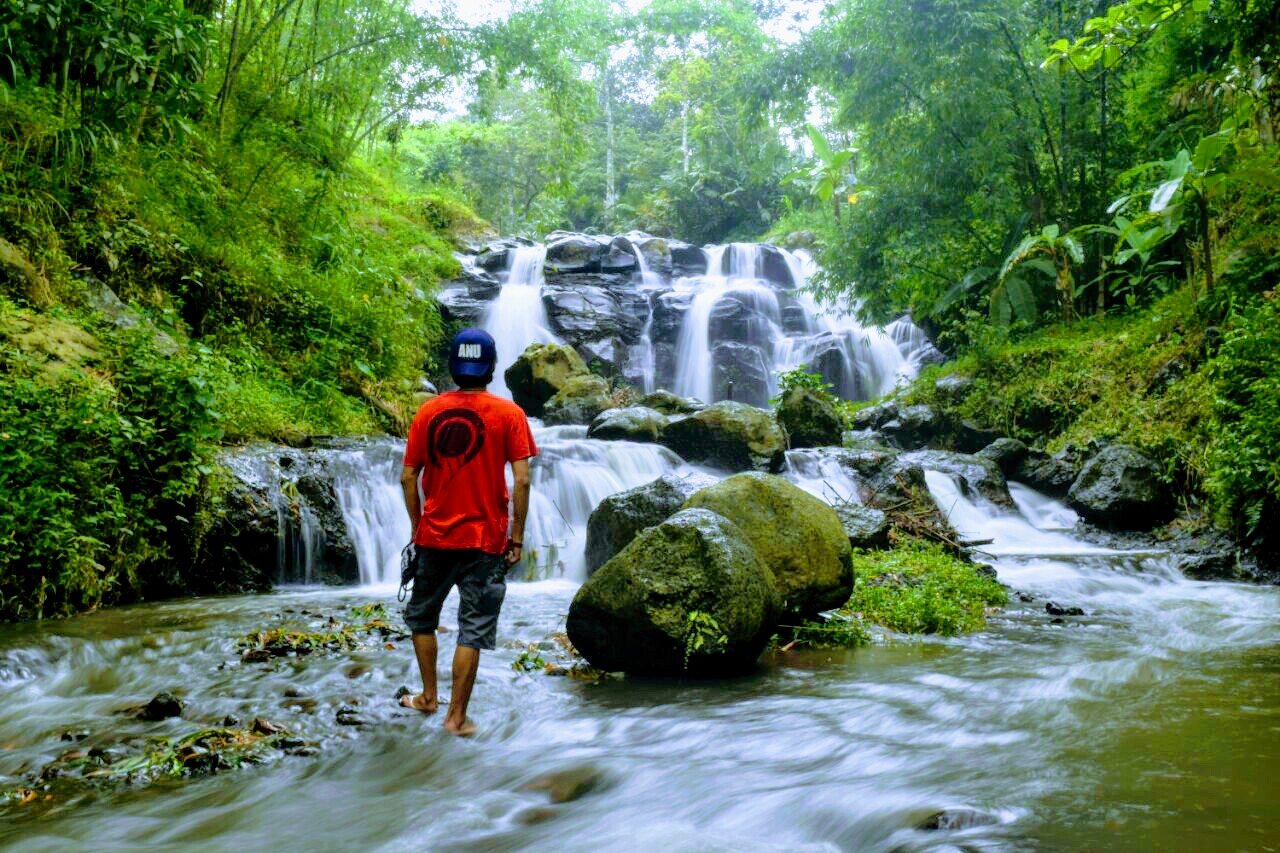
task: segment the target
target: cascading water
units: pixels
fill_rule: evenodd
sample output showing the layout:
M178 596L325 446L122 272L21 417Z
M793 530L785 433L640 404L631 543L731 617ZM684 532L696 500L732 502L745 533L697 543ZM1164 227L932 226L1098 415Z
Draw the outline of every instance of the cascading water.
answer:
M535 343L548 343L559 342L559 338L548 328L549 323L541 292L544 279L543 269L546 253L546 246L519 246L510 250L508 257L509 265L500 291L481 325L497 342L498 360L491 391L500 396L510 396L505 381L504 373L527 347Z
M362 585L398 584L400 551L410 540L412 532L399 479L404 453L404 443L388 439L372 443L340 455L331 466L335 492L356 551Z

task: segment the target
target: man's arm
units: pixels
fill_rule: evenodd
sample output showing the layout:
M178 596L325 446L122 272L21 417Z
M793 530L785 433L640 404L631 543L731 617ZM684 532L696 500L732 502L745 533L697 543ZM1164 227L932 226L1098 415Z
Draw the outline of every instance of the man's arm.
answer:
M519 562L522 556L522 546L531 488L531 483L528 458L510 462L514 478L513 511L511 538L514 542L522 545L514 545L506 554L507 565L512 566Z
M421 515L421 507L418 489L418 478L422 468L407 466L402 466L401 481L405 504L411 523L411 536L415 531Z

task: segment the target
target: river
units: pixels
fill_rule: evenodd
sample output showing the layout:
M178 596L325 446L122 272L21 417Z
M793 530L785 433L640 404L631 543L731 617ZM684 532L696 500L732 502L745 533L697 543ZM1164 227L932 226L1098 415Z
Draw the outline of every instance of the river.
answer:
M1021 516L973 505L931 473L930 486L959 528L983 523L1001 580L1035 600L1015 600L981 632L958 638L893 639L853 651L772 652L747 678L706 683L617 679L590 683L512 670L521 647L561 628L576 584L565 579L511 584L499 631L499 650L483 656L472 713L482 731L474 741L455 741L434 720L397 708L393 692L414 679L408 644L259 665L240 664L236 639L290 609L320 614L376 600L395 607L393 590L383 586L342 590L288 589L267 595L181 601L122 608L60 621L0 627L0 783L11 784L66 750L60 732L85 727L93 742L190 730L225 716L270 718L322 745L318 757L291 757L203 778L98 791L82 799L0 811L0 844L19 850L89 848L581 850L1272 849L1276 841L1275 771L1280 757L1280 589L1184 580L1160 555L1118 554L1034 524L1060 523L1064 508L1017 487ZM187 703L185 719L146 724L116 713L169 688ZM1055 624L1044 608L1048 599L1086 611ZM573 792L558 804L536 785L550 775ZM334 714L355 705L369 726L339 727ZM916 828L941 811L944 829ZM453 633L442 634L442 661L451 653ZM455 625L452 599L443 622Z

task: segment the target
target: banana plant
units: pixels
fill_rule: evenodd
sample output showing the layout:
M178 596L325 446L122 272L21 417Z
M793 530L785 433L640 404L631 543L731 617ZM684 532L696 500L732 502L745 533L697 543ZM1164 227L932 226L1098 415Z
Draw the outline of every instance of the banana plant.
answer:
M1007 324L1013 316L1021 320L1033 321L1037 315L1036 300L1028 282L1020 273L1027 268L1040 271L1053 280L1064 322L1070 323L1074 316L1075 285L1072 264L1079 266L1084 263L1083 249L1073 230L1064 234L1056 223L1045 226L1040 233L1027 235L1005 259L996 285L990 293L990 315L996 323Z
M858 151L856 147L848 147L838 150L833 149L821 131L812 124L806 124L806 132L814 148L815 160L808 166L794 171L783 178L782 185L798 183L806 186L810 193L824 202L831 202L833 214L838 223L840 219L841 199L847 196L849 203L856 203L857 193L850 193L846 175L854 164Z

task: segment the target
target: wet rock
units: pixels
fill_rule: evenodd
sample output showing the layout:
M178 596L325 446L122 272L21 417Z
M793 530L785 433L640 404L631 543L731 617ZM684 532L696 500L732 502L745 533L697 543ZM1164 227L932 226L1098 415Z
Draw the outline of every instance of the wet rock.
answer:
M264 736L270 736L282 733L286 731L284 727L260 717L254 719L250 725L250 730L252 733Z
M659 525L644 531L582 584L571 605L566 626L570 642L594 666L602 670L654 675L673 674L725 675L749 669L761 654L776 623L779 602L771 574L758 558L739 527L714 512L687 508Z
M575 348L591 370L599 375L612 377L617 375L625 368L630 353L618 338L606 338L597 340L575 342Z
M655 410L641 406L609 409L603 412L592 421L588 433L588 438L607 440L622 440L640 442L657 442L667 422L667 416Z
M669 391L660 389L644 396L639 401L640 406L652 409L668 416L690 414L706 408L705 404L698 400L691 398L684 398Z
M543 416L545 404L573 378L589 375L587 367L578 353L570 347L559 344L534 344L527 348L504 374L505 380L515 402L523 408L528 415L535 417Z
M225 715L220 724L225 728L239 727L240 723L240 719L232 715Z
M1007 477L1054 497L1065 497L1077 475L1077 467L1063 455L1051 456L1039 449L1028 449Z
M547 270L557 272L601 272L602 263L607 251L605 244L589 236L580 234L567 234L552 241L547 245L545 266Z
M344 675L349 679L354 679L362 677L368 674L372 671L372 667L368 664L358 663L347 667L344 671Z
M817 247L818 238L814 231L808 230L799 230L788 233L781 241L780 245L784 248L794 251L798 249L803 249L811 251Z
M543 410L543 418L548 425L589 424L599 415L613 406L608 382L597 375L588 374L570 377L545 404Z
M1048 601L1045 606L1045 609L1048 614L1054 616L1082 616L1086 614L1083 609L1079 607L1070 607L1064 606L1052 601Z
M985 448L1001 437L998 431L981 426L970 420L960 420L953 430L952 444L955 450L964 453L976 453Z
M183 712L183 705L179 699L171 693L166 691L158 694L149 702L138 711L137 718L148 721L158 721L181 716Z
M922 820L915 828L922 831L953 831L966 829L974 827L994 825L999 823L999 819L995 816L985 812L966 808L954 808L939 811Z
M305 698L309 696L309 693L303 689L298 687L288 687L283 691L283 696L287 698Z
M680 276L702 275L707 272L708 259L704 249L674 240L668 240L673 275Z
M345 516L339 503L334 484L327 473L300 476L295 483L297 493L304 503L299 511L311 513L319 532L319 551L312 563L313 576L311 580L330 585L357 585L360 581L359 563L354 541L347 527Z
M241 657L241 663L263 663L271 661L276 656L272 652L262 648L248 649Z
M711 476L697 474L686 476L667 474L647 484L606 497L593 511L588 519L585 552L587 573L591 574L625 547L643 530L661 523L676 513L693 494L715 482Z
M841 520L829 505L782 478L756 471L736 475L694 494L685 504L685 509L705 509L717 513L737 525L763 564L771 573L784 611L806 616L844 605L853 591L850 541Z
M583 766L552 772L523 786L522 791L546 791L552 803L560 804L577 800L601 786L605 778L602 772L593 767Z
M770 412L736 402L722 401L692 414L673 418L662 433L661 442L688 462L707 464L733 471L752 469L780 472L785 463L785 437Z
M490 272L505 270L509 265L510 250L517 247L533 245L532 241L525 238L517 237L491 241L475 256L475 264L482 269Z
M784 394L776 410L776 417L787 434L791 448L801 448L840 445L844 426L843 420L833 404L813 390L798 386L792 388Z
M616 294L600 287L585 285L576 285L570 288L558 288L548 284L543 290L542 300L552 329L565 340L572 343L616 337L631 343L638 341L645 319L644 315L622 301Z
M1166 491L1154 463L1137 449L1127 445L1113 445L1102 450L1087 462L1069 490L1068 501L1072 508L1088 520L1101 526L1125 529L1146 529L1165 519L1170 509Z
M672 274L672 253L671 244L684 245L678 241L669 241L664 238L633 231L623 237L638 251L643 255L646 265L651 272L667 276ZM619 242L619 238L615 238L615 243Z
M187 588L194 594L227 594L268 591L277 566L277 535L279 522L277 511L265 489L234 481L223 494L220 507L208 532L199 546L192 569L187 575Z
M307 745L286 750L287 755L298 757L314 757L320 754L320 749L314 746Z
M650 330L650 338L655 344L660 343L677 344L684 318L690 308L693 294L688 292L665 292L657 295L653 301L652 320Z
M709 340L717 342L735 342L745 344L752 344L769 339L772 329L772 322L754 306L752 294L744 293L740 294L731 292L718 299L710 312L707 331Z
M862 408L855 413L853 420L855 428L861 430L878 430L898 416L898 405L892 401L881 404Z
M771 361L761 347L732 341L716 343L711 352L713 395L734 400L749 405L762 407L768 404Z
M1019 601L1026 603L1030 603L1036 600L1034 596L1024 591L1017 591L1015 594Z
M607 272L632 272L638 269L635 251L627 237L615 237L610 243L601 262L602 269Z
M982 563L974 564L974 569L977 574L993 579L998 578L998 573L993 565Z
M852 547L862 549L873 549L889 547L889 539L890 523L885 513L878 509L850 503L843 503L834 507Z
M302 738L293 736L281 737L277 742L277 746L284 750L291 750L301 748L307 744Z
M357 727L361 727L368 724L366 720L359 714L358 710L349 706L343 706L338 711L336 715L336 721L340 726Z
M1016 439L1003 437L995 440L985 447L978 451L975 455L990 460L998 465L1007 478L1012 478L1019 465L1028 453L1028 447L1022 442Z
M934 408L924 405L916 405L900 409L895 417L879 426L879 430L890 444L901 449L911 450L929 446L946 428L944 420Z
M88 738L91 733L88 729L75 729L62 732L60 736L60 740L66 742L79 742Z
M922 450L904 454L900 458L901 464L918 465L923 469L936 471L949 475L956 481L961 492L970 497L977 495L1004 509L1012 509L1014 505L1008 490L1006 479L998 464L985 457L937 450Z

